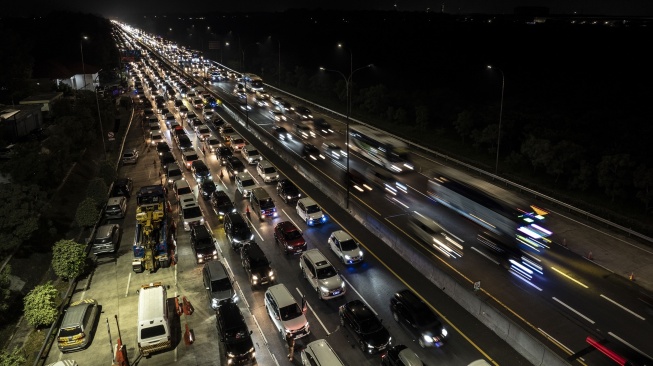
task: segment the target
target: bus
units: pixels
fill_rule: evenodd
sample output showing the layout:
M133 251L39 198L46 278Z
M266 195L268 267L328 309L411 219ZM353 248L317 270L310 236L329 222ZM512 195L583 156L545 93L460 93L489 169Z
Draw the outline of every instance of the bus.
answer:
M264 88L263 82L262 78L254 74L248 73L244 73L243 76L242 80L245 85L246 89L250 90L253 92L258 91L262 91Z
M383 133L362 125L350 126L349 130L350 138L350 148L357 152L369 160L395 173L400 173L414 170L414 165L410 162L408 148L406 143Z
M506 242L520 242L538 251L548 247L549 239L546 239L553 234L543 226L547 212L540 208L530 204L514 194L508 191L484 181L449 167L441 166L434 173L433 178L429 179L427 186L427 194L433 200L444 205L471 220L493 234L506 238Z

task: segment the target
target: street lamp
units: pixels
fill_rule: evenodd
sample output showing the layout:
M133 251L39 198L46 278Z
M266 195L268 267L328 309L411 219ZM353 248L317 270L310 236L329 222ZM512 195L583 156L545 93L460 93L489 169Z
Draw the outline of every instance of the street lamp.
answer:
M220 63L224 66L223 59L223 49L221 46L220 51L220 59L221 59ZM225 47L228 47L230 45L229 42L225 42Z
M80 49L81 59L83 74L82 76L83 78L82 88L85 88L86 83L85 80L85 76L86 76L85 72L85 68L83 52L83 41L88 39L88 37L86 36L82 36L82 37L80 40Z
M103 151L103 156L105 160L106 158L106 148L102 122L100 108L97 90L97 88L95 88L95 94L97 110L98 114L98 118L100 130L100 136L102 141ZM98 73L98 77L97 77L99 80L99 70ZM99 86L99 81L98 84Z
M368 68L373 66L373 64L369 64L353 70L353 56L350 50L350 72L348 77L339 70L329 69L320 66L320 70L325 71L334 72L342 76L345 82L346 90L346 149L347 153L346 166L346 208L349 208L350 189L349 178L350 155L349 146L349 124L351 108L351 91L352 77L357 71ZM341 44L337 45L342 48Z
M501 90L500 109L499 120L498 134L497 143L497 148L495 166L495 175L499 174L498 173L499 153L501 137L501 132L502 114L504 94L505 80L504 73L501 69L497 67L493 67L491 64L486 67L489 69L495 69L499 71L501 75L502 79Z

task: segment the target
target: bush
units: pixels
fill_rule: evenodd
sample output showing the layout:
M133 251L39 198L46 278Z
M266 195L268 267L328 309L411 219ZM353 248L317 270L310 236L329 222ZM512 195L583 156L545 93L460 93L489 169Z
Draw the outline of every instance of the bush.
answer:
M79 276L83 272L86 255L84 244L79 244L72 240L60 240L54 244L53 248L52 267L56 275L64 279L73 279Z
M108 198L108 186L102 178L95 178L90 181L87 187L86 196L93 199L96 203L99 209L105 201L106 202Z
M57 289L49 282L43 285L38 285L28 293L24 299L24 315L29 324L34 327L45 326L50 325L56 321L58 313L55 301L58 295Z
M79 204L76 212L75 219L78 225L85 228L94 226L97 221L100 212L94 199L90 197L88 197Z
M13 352L9 352L3 349L0 353L0 366L21 366L25 364L27 360L26 359L21 352L21 350L16 347Z

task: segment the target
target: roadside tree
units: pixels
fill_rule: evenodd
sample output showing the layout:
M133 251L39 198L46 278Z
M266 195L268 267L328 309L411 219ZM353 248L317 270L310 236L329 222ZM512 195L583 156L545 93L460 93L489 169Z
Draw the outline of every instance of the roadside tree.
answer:
M29 239L38 228L39 217L41 212L45 205L45 193L40 190L38 186L34 185L25 185L9 183L4 183L0 185L0 201L3 205L3 208L0 212L0 253L12 251L25 241Z
M0 366L21 366L25 364L27 360L19 348L16 347L12 352L5 350L0 351Z
M96 203L99 209L104 201L105 203L108 198L108 186L102 178L95 178L90 180L86 191L86 196L93 199Z
M82 274L84 270L84 265L86 256L85 245L76 242L72 240L60 240L53 246L52 267L56 275L66 280L75 278Z
M75 217L76 223L81 227L86 228L94 226L97 221L100 212L97 207L97 203L93 198L87 197L78 205Z
M58 295L58 290L49 282L43 285L38 285L27 294L24 299L24 315L30 325L34 327L46 326L52 324L57 318L58 312L57 310L56 299Z

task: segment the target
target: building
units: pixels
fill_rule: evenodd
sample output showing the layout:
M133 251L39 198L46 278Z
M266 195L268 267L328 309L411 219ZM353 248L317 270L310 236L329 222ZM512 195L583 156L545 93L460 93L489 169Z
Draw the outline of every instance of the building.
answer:
M25 104L27 105L9 106L0 106L0 140L13 143L35 131L41 128L42 124L42 119L41 104Z

